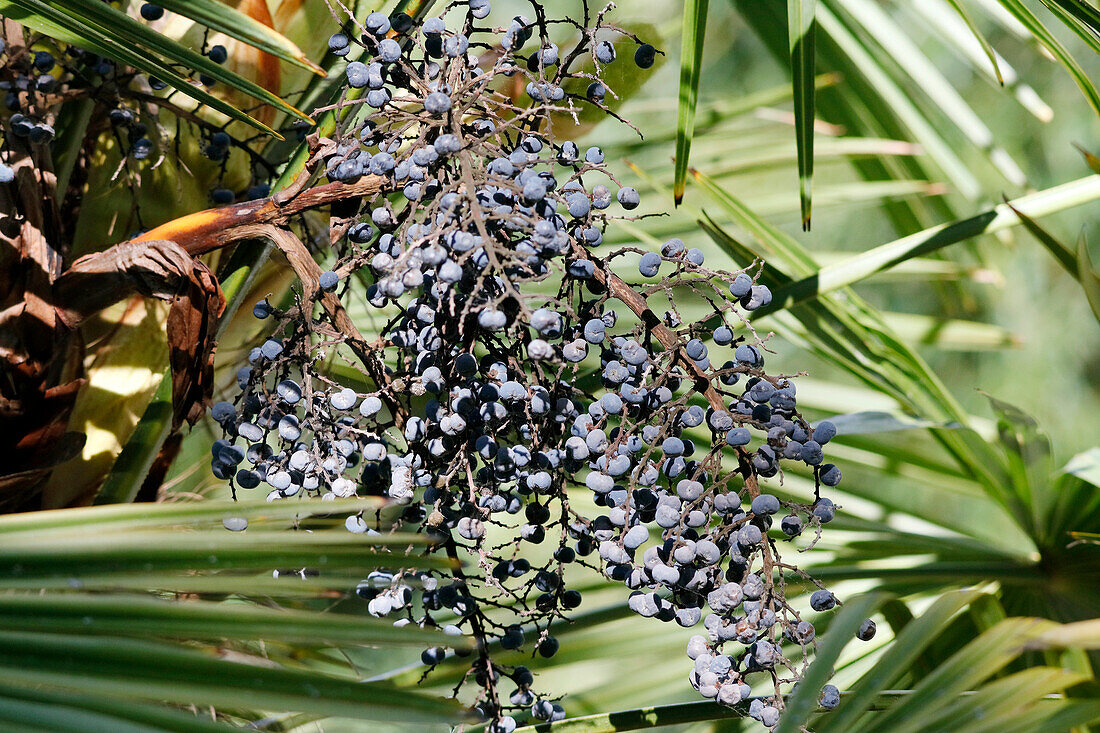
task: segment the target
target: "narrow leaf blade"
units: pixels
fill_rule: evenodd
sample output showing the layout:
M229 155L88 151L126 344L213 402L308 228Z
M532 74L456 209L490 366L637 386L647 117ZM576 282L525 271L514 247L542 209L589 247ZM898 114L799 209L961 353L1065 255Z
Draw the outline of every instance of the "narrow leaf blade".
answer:
M856 722L872 705L877 695L895 682L943 629L949 620L980 593L973 591L957 591L942 596L920 616L908 623L877 663L853 688L850 695L843 697L840 707L823 720L819 729L820 733L836 733L852 730Z
M977 26L966 9L961 0L945 0L958 14L962 18L988 58L993 68L999 82L1003 87L1004 83L1004 79L998 63L997 56L989 42Z
M816 0L788 0L788 29L792 78L800 192L801 213L803 230L810 230L811 223L814 127L815 119L815 86L814 82L815 64L814 38L816 29L815 14Z
M62 41L119 61L155 77L188 96L234 119L245 123L275 137L281 137L276 131L233 106L209 93L180 76L167 64L147 53L141 53L68 14L62 12L40 0L0 0L0 14L35 30L45 33Z
M959 221L938 225L862 252L846 260L828 265L774 292L772 304L756 312L759 317L856 283L878 272L884 271L913 258L922 256L979 235L997 232L1022 222L1030 231L1034 222L1026 216L1019 218L1022 211L1034 216L1042 216L1100 199L1100 177L1089 176L1020 198ZM1067 253L1055 254L1065 266L1071 258Z
M1041 0L1046 7L1068 27L1096 52L1100 54L1100 11L1081 0Z
M786 701L786 708L774 733L796 733L801 730L817 707L817 700L823 685L832 677L836 663L842 651L855 636L862 622L888 599L884 594L868 594L847 601L840 612L830 621L827 637L814 655L814 659L793 691Z
M311 121L310 117L265 88L227 69L223 66L151 29L146 25L107 4L78 2L74 0L43 0L51 6L97 28L106 36L111 37L120 43L148 49L173 62L183 64L231 87L303 120Z
M236 9L215 0L164 0L157 3L168 10L175 12L273 55L307 69L320 76L327 76L326 72L307 58L299 47L280 33Z
M686 0L684 6L678 112L676 139L674 186L674 201L677 206L683 199L686 182L690 149L694 133L700 71L709 0Z
M1100 321L1100 277L1093 268L1088 251L1086 238L1083 231L1078 239L1076 256L1078 273L1078 277L1090 306L1098 321Z
M1076 60L1025 5L1019 0L999 0L1000 4L1031 32L1034 36L1066 69L1077 84L1096 113L1100 115L1100 94L1087 74Z

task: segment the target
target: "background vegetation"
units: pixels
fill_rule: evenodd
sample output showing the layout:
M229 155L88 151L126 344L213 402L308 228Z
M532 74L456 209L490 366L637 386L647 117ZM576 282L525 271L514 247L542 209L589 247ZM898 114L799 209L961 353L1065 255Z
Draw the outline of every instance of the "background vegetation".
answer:
M587 131L643 195L643 210L667 216L618 228L605 246L677 236L736 268L766 257L765 281L790 299L759 322L776 333L776 361L809 372L799 383L800 403L840 419L834 455L845 476L838 519L804 561L850 604L832 619L814 670L837 666L841 709L809 726L817 731L1079 730L1100 719L1096 674L1100 639L1100 434L1100 283L1093 268L1100 194L1097 78L1100 24L1090 1L944 0L753 0L664 2L621 3L619 23L649 29L668 54L660 70L630 92L619 111L637 125L645 139L609 120ZM43 493L45 509L95 502L115 506L39 512L0 518L0 669L0 719L9 730L214 730L249 721L262 730L347 731L440 725L454 710L438 699L457 681L445 666L421 683L423 634L372 620L351 590L382 559L319 519L312 534L284 532L296 507L226 507L227 488L209 474L210 423L171 436L163 308L138 300L120 304L86 328L88 382L69 425L89 437L80 457L55 469ZM570 714L595 716L554 725L553 730L620 730L666 723L699 730L739 730L742 720L697 699L676 663L690 632L630 616L620 589L578 576L586 600L574 624L557 632L563 650L535 671L570 699ZM120 156L108 136L97 142L73 243L74 254L103 249L145 227L203 208L219 174L198 160L195 131L183 125L180 150L133 192L111 176ZM284 265L243 249L218 272L230 301L217 355L217 398L261 332L236 304L285 295L293 282ZM323 51L332 22L321 0L246 0L238 4L338 77L342 64ZM307 110L327 99L333 83L287 63L275 67L249 43L213 35L230 49L229 68ZM872 651L843 648L844 629L871 613L880 626ZM203 26L172 13L155 29L183 45L202 43ZM2 0L0 14L29 22L27 10L73 12L73 3ZM816 700L794 694L784 730L814 719ZM284 111L250 108L235 91L219 92L274 128L292 119ZM256 148L276 166L292 158L293 144L257 139ZM228 512L254 518L246 535L225 533L219 525ZM788 33L787 19L815 16L814 37ZM782 490L798 496L813 490L804 477L788 476ZM243 161L233 159L220 181L243 178ZM365 0L354 9L360 17L384 4ZM321 567L317 576L270 571ZM219 3L213 17L234 20Z

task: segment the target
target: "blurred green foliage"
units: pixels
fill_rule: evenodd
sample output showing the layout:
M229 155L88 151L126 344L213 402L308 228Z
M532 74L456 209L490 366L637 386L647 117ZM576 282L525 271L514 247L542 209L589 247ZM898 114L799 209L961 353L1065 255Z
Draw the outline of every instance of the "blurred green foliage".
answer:
M1069 730L1100 718L1095 690L1077 683L1095 678L1100 569L1096 545L1071 540L1100 536L1100 328L1078 283L1027 229L1015 226L924 254L757 324L775 333L773 362L786 371L806 370L799 398L816 416L849 413L834 451L845 476L837 521L807 560L855 609L821 622L849 625L873 610L882 630L869 650L844 647L842 633L822 649L822 663L838 667L837 684L854 691L825 730L968 730ZM643 85L624 78L622 113L645 137L610 119L584 132L584 142L601 145L626 184L642 191L644 220L623 223L609 234L607 246L679 236L730 270L767 253L770 277L785 283L926 228L981 214L1004 201L1094 175L1075 143L1100 154L1099 119L1068 70L1044 53L998 0L959 1L998 58L996 70L949 0L818 0L814 74L803 68L796 86L816 75L812 230L803 233L786 3L781 0L734 0L692 4L707 9L690 162L684 206L674 208L675 151L685 143L681 82L695 83L680 63L682 2L621 3L614 18L623 27L652 29L669 58ZM60 576L34 579L63 595L105 590L177 599L201 593L201 604L168 617L176 626L153 634L159 606L135 605L131 644L159 642L167 635L214 654L214 645L192 625L201 617L252 663L262 656L220 610L246 600L331 612L324 644L301 644L302 625L271 633L261 613L248 632L273 643L266 660L346 681L359 678L432 693L449 692L460 669L446 664L422 685L418 653L400 633L383 649L346 642L365 612L351 592L354 575L379 560L367 554L351 562L347 543L334 539L342 563L335 577L286 592L267 578L181 574L170 562L132 577L83 557L104 542L93 532L44 528L19 534L0 520L0 554L45 562L33 547L64 538L57 562L73 566ZM629 616L621 590L579 573L572 581L586 596L575 622L555 630L563 651L537 669L542 687L568 694L571 715L595 715L562 730L612 730L666 722L719 731L740 730L740 721L697 701L678 660L690 631ZM227 488L208 473L213 424L204 421L186 435L160 493L165 500L227 499ZM236 723L267 713L265 730L378 731L378 723L315 718L362 711L302 704L296 687L281 700L307 716L278 711L278 698L247 699L225 716ZM228 322L219 353L218 399L232 393L235 371L263 329L246 316ZM1039 217L1043 228L1070 249L1097 219L1095 200ZM1096 52L1075 30L1035 3L1034 12L1086 73L1097 74ZM154 543L178 536L182 520L169 509L133 519ZM0 717L56 702L47 693L0 689ZM288 278L272 268L261 270L242 300L287 296ZM10 622L37 602L26 582L10 580ZM245 550L254 566L280 547L279 533L267 533ZM844 338L875 338L862 345L888 362L859 366L860 349L845 350ZM805 497L813 488L806 476L789 475L779 491ZM163 433L137 432L136 446L154 454ZM294 146L278 142L266 150L274 163L290 158ZM141 480L132 463L112 475L116 484ZM184 564L207 533L179 542ZM526 7L520 0L496 0L499 16ZM807 313L834 316L827 329L814 331ZM306 96L323 101L332 88L315 80ZM133 562L142 549L120 541L119 557ZM416 697L425 717L440 713L429 696ZM814 719L813 700L798 698L802 721ZM317 18L319 4L306 0L296 17ZM109 597L96 599L101 620L112 615ZM88 690L63 677L50 678L60 688ZM86 223L88 232L108 231L102 219ZM894 384L875 376L905 372ZM1049 619L1029 626L1021 614ZM1097 232L1088 231L1095 263ZM93 527L104 515L80 516ZM425 730L420 721L394 729ZM592 508L579 491L576 506Z

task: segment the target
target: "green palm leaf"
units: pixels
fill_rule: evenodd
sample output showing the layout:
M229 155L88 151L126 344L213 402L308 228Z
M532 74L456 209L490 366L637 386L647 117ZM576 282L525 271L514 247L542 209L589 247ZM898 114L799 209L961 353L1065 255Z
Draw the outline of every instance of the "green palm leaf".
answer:
M1100 54L1100 10L1083 0L1042 0L1043 4L1057 17L1072 30L1096 52Z
M1004 85L1005 81L1004 76L1001 71L999 62L996 54L989 42L973 20L970 14L961 0L945 0L965 23L967 28L978 42L983 52L989 61L1000 84Z
M684 3L678 112L676 137L675 176L673 188L674 202L678 206L683 197L686 183L690 149L695 127L695 118L703 48L709 0L688 0Z
M811 219L815 110L815 59L814 40L816 25L814 17L816 0L788 0L788 29L793 90L795 123L799 173L802 226L804 230L809 230Z
M1026 647L1077 646L1094 644L1096 632L1029 618L1005 618L945 659L931 675L916 675L923 651L953 636L953 626L969 603L977 605L986 597L970 591L944 595L919 616L911 618L890 644L871 653L872 663L843 694L839 709L825 713L817 703L821 685L830 679L852 679L850 669L863 665L858 657L838 662L863 618L884 602L884 595L854 597L829 621L829 639L822 644L802 681L787 698L777 731L813 730L822 733L837 731L866 733L889 730L908 733L953 730L982 730L981 725L1009 725L1015 717L1026 719L1034 730L1062 730L1067 721L1090 722L1100 716L1100 704L1092 701L1076 702L1063 693L1089 679L1086 675L1042 665L999 677L999 672L1021 656ZM612 733L703 721L722 721L721 730L740 730L742 720L750 730L756 723L746 720L747 700L730 709L706 700L620 710L518 728L519 733ZM902 680L915 680L916 686L900 689L890 687Z
M417 628L399 628L351 609L319 613L314 600L346 598L371 568L395 566L395 557L382 548L392 546L399 551L421 540L411 536L369 537L346 533L339 518L352 511L380 508L377 501L348 501L325 509L340 513L335 518L311 517L304 506L257 504L132 505L51 511L0 518L0 552L5 570L0 581L0 669L9 672L0 688L0 720L13 719L32 710L48 730L220 730L226 728L148 704L154 702L223 707L229 710L294 710L323 715L397 721L437 722L456 719L457 707L435 697L414 692L397 694L381 683L364 684L333 658L324 669L279 664L280 657L301 659L332 646L423 647L439 643L439 633ZM306 582L295 574L273 580L272 569L313 567L320 575ZM220 526L225 517L252 518L245 533L229 533ZM288 520L313 526L310 532L286 532ZM261 657L259 642L269 645L269 653Z
M1100 115L1100 95L1088 75L1079 63L1030 10L1019 0L999 0L1002 6L1012 14L1068 71L1096 113ZM1070 28L1078 28L1075 23Z
M326 72L308 58L298 46L284 36L235 8L213 0L158 0L158 4L170 11L178 13L210 28L320 75L324 76Z
M120 43L149 50L161 57L207 75L280 110L303 120L310 120L310 117L262 86L228 70L223 66L153 30L149 26L110 6L102 3L85 3L72 0L40 0L58 11L79 19ZM238 11L235 15L227 14L233 21L240 22L237 16L252 20ZM242 27L249 28L257 22L241 23ZM224 28L228 23L221 22L219 29ZM277 35L270 31L269 36Z
M937 226L864 251L844 261L822 267L815 273L777 291L770 307L761 310L760 315L793 305L825 293L854 284L874 274L894 267L913 257L919 257L984 234L991 234L1022 223L1034 232L1030 217L1044 216L1100 199L1100 176L1089 176L1011 201L966 219ZM1043 241L1050 249L1049 238Z
M817 699L821 689L832 677L833 671L842 651L858 630L864 619L870 616L887 598L881 595L864 595L848 601L837 615L830 620L828 636L815 652L814 660L795 689L786 699L786 710L775 733L795 733L818 706Z
M230 104L210 94L182 77L171 68L173 64L196 70L277 108L303 119L310 118L271 92L170 39L107 4L70 2L63 0L1 0L0 10L7 17L73 45L88 49L157 77L175 89L216 110L274 136L279 136L276 132Z
M271 135L278 135L274 130L200 88L179 75L166 63L160 59L135 50L119 39L85 22L80 18L53 8L42 0L0 0L0 11L4 16L59 40L97 53L155 76L173 88L216 110L236 120L244 122Z
M1063 268L1080 283L1094 315L1100 322L1100 274L1092 267L1088 252L1087 243L1084 230L1080 234L1075 251L1060 241L1040 225L1033 218L1010 202L1009 206L1027 230L1049 251ZM1094 175L1091 180L1098 180Z

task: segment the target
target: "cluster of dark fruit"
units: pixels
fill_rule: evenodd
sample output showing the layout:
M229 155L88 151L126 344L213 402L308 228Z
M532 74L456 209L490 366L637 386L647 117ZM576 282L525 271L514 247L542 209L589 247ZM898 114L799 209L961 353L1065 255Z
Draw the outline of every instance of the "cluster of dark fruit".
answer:
M202 140L201 152L206 158L218 164L223 177L229 160L230 151L235 148L250 154L249 140L231 135L226 125L214 124L200 117L190 116L189 122L198 125ZM116 129L125 130L129 141L129 155L136 160L146 160L155 146L146 135L148 128L146 124L136 121L135 110L129 109L120 99L120 104L112 112L110 118ZM253 184L243 191L218 186L210 191L210 198L215 205L222 206L241 200L253 200L268 196L271 171L255 164L263 160L251 154ZM224 45L203 43L202 54L219 66L228 60L228 51ZM153 3L143 3L138 10L142 19L151 22L160 21L165 15L165 8ZM208 75L199 73L196 78L203 87L210 88L216 86L216 80ZM148 84L153 91L166 90L167 84L155 78L148 78ZM171 99L176 95L169 93L166 98Z
M566 587L565 568L580 563L632 588L629 606L642 615L707 629L690 641L691 683L703 694L774 726L782 706L781 686L797 679L805 652L814 645L815 629L785 597L784 587L805 577L779 559L779 545L834 519L835 506L820 495L809 505L783 501L762 490L757 480L778 475L784 462L801 464L819 487L839 484L840 471L823 460L823 448L837 432L829 421L810 426L797 411L794 382L764 372L764 347L744 315L771 302L771 293L749 274L706 269L702 252L673 239L655 253L632 248L597 256L608 222L639 206L638 192L615 182L598 147L584 149L560 134L578 110L612 96L599 71L628 46L642 69L653 65L655 49L585 10L583 19L546 20L546 7L493 28L488 1L471 0L424 22L372 13L361 28L331 36L329 48L348 59L345 105L356 105L348 126L321 146L327 178L350 183L371 177L379 191L345 227L337 263L288 311L260 302L253 313L278 325L238 374L240 397L212 409L227 436L213 446L213 473L241 490L263 486L269 498L383 496L402 509L398 521L433 535L433 550L466 563L454 572L379 571L359 587L371 613L473 637L469 676L479 686L474 708L497 732L514 729L517 715L552 721L565 716L560 705L533 692L531 670L495 661L491 645L552 657L559 647L550 625L581 604L581 593ZM350 305L363 298L385 321L376 363L359 353L368 388L356 390L327 377L322 364L352 339L324 315L313 316L314 297L330 293ZM695 295L714 306L707 323L684 325L675 304ZM370 535L395 525L357 514L346 519L349 531ZM612 264L633 259L642 282L626 283ZM814 611L829 610L837 600L822 588L809 599ZM445 641L422 654L431 668L450 656ZM750 699L753 674L770 683L771 697ZM673 309L657 318L645 298L667 297ZM594 496L597 513L577 509L582 485ZM523 549L539 543L553 546L548 554ZM571 35L568 48L551 41Z
M95 53L42 38L29 47L20 47L17 53L11 53L0 39L0 53L3 57L4 78L0 79L5 108L12 114L5 120L5 129L18 141L33 147L51 144L55 134L53 124L59 102L81 96L91 98L108 108L106 115L118 147L132 163L153 160L158 149L156 129L161 122L157 113L163 109L174 115L188 105L180 100L180 94L170 89L159 97L152 93L167 90L167 84L155 78L146 77ZM200 109L198 114L187 113L180 121L198 128L203 140L202 152L225 173L230 149L244 150L253 163L253 186L241 192L219 187L211 190L211 201L220 206L239 200L261 198L267 195L267 181L271 174L248 148L249 140L231 136L225 125L204 119ZM220 45L208 45L202 52L214 63L222 64L229 58L226 48ZM160 6L145 4L139 10L140 17L148 21L159 20L165 13ZM11 181L15 175L10 167L0 161L0 183ZM197 80L208 88L216 81L200 74ZM136 176L138 169L126 170Z
M4 147L9 150L13 144L36 148L48 145L55 137L55 130L47 119L45 99L59 89L58 79L54 72L57 62L53 54L46 50L12 52L0 38L0 58L3 58L4 78L0 79L0 90L4 96L4 107L11 114L5 119L4 132L12 137ZM0 183L11 183L15 177L15 170L5 162L0 160Z

